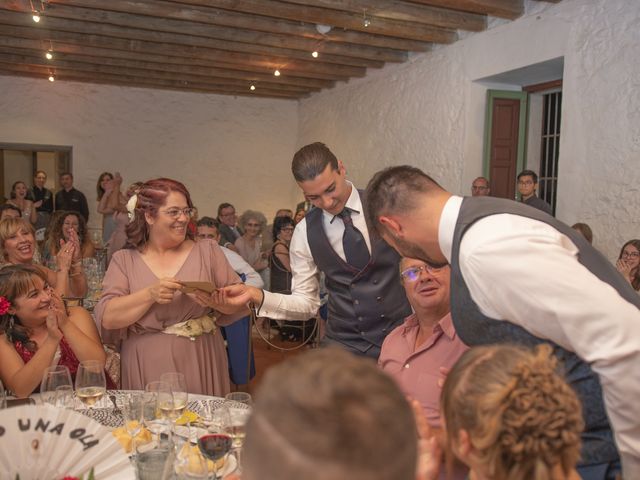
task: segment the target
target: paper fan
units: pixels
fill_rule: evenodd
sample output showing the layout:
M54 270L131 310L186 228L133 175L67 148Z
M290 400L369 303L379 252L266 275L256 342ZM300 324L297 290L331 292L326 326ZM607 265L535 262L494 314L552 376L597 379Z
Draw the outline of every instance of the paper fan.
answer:
M0 410L0 478L13 479L19 474L21 480L52 479L61 479L67 475L76 476L87 475L93 466L96 480L117 480L135 479L135 473L128 457L110 430L91 419L75 411L57 408L47 405L30 405Z

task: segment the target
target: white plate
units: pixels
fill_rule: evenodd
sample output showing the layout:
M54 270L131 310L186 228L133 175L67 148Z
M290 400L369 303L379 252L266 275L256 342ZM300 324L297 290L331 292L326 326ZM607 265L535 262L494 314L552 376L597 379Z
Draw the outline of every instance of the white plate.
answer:
M189 428L186 426L175 426L175 433L179 436L185 438L189 438L190 442L196 444L199 438L210 433L206 429L197 427L191 427L191 431L189 436Z

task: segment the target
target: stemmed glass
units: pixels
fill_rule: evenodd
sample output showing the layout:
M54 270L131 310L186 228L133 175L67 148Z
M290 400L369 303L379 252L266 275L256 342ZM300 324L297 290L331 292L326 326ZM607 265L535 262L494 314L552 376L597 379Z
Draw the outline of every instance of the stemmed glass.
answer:
M143 410L143 415L144 423L151 433L155 435L159 444L160 434L168 428L167 422L160 408L161 402L166 402L170 399L172 405L173 401L170 387L166 382L154 381L146 385L143 401L144 405Z
M104 369L104 364L94 360L89 360L80 362L76 376L76 395L82 403L90 407L94 406L96 402L100 400L106 391L106 379Z
M172 397L172 411L162 406L160 407L164 414L174 422L181 416L187 405L188 397L185 375L177 372L169 372L161 375L160 381L167 383L170 387Z
M225 407L228 408L230 420L226 430L233 439L233 448L240 449L243 444L245 436L245 426L250 416L252 399L250 394L243 392L233 392L225 395ZM241 408L237 403L244 404Z
M213 478L218 479L218 472L217 461L226 456L232 448L232 440L230 436L222 433L208 433L198 439L198 446L203 455L208 459L212 460L214 467L214 473Z
M65 366L61 365L54 365L46 368L44 372L40 387L40 393L42 402L47 404L56 405L60 395L64 390L73 389L73 386L69 369Z
M131 393L124 396L122 408L125 429L132 439L132 452L136 453L136 437L142 429L144 418L144 407L143 394L139 393Z

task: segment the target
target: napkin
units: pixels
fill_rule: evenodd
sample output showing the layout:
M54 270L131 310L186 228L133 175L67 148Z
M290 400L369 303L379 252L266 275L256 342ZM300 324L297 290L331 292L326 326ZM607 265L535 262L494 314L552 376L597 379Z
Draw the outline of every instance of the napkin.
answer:
M131 435L127 431L124 427L120 427L113 430L112 433L120 443L126 453L131 453L133 444ZM152 438L150 431L143 427L140 431L135 437L136 441L136 445L142 445L151 442Z

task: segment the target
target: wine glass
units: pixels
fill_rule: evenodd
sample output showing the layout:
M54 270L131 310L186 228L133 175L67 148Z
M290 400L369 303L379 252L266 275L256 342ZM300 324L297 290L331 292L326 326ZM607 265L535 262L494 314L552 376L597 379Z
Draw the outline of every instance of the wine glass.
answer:
M161 382L165 382L170 386L173 399L173 411L170 415L170 417L174 422L181 416L187 405L188 397L185 375L178 372L168 372L161 375L160 380Z
M164 416L160 408L160 396L165 402L171 394L170 387L167 383L159 381L154 381L146 384L143 400L144 405L143 410L143 418L145 426L155 435L159 444L160 434L167 429L168 425ZM171 404L173 402L171 397Z
M60 387L67 387L72 388L73 385L68 367L61 365L56 365L45 368L40 387L40 394L42 402L46 404L56 405L57 401L57 389Z
M132 452L136 453L136 446L135 441L142 428L144 419L144 409L143 394L139 393L129 393L124 396L122 408L125 429L132 439Z
M91 408L102 398L106 391L106 380L103 363L93 360L88 360L80 363L78 369L76 376L76 395L83 404Z
M247 408L240 408L232 406L228 407L229 415L229 423L225 429L226 433L233 439L233 449L240 449L243 444L245 436L245 426L251 414L251 410Z
M200 450L205 457L213 462L214 466L213 468L214 472L213 478L217 480L218 474L217 461L226 456L232 448L232 440L230 436L222 433L209 433L198 438L198 446Z
M55 393L55 405L58 407L68 409L74 409L74 402L73 389L72 385L61 385L56 388Z

